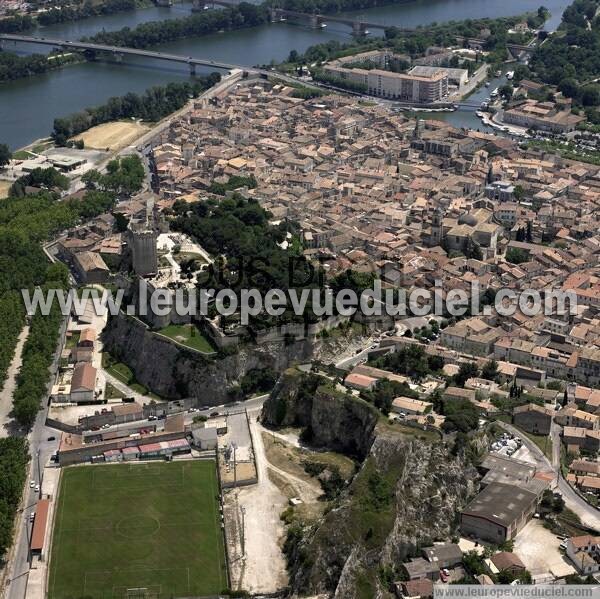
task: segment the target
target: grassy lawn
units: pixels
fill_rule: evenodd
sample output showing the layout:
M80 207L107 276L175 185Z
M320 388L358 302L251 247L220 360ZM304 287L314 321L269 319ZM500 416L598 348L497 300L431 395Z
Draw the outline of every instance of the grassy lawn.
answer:
M146 387L139 383L135 382L134 383L130 383L129 386L132 390L142 395L147 395L148 391Z
M135 376L131 369L124 363L116 361L115 357L105 352L102 355L102 365L106 372L113 376L126 385L133 391L145 396L160 400L163 398L151 392L143 385L135 380ZM107 399L111 398L108 394L108 390L110 383L107 383ZM123 397L122 394L113 398ZM119 394L119 391L115 389Z
M33 155L29 152L25 150L18 150L12 154L12 158L16 160L26 160L33 157Z
M214 353L214 349L208 340L202 334L195 325L189 324L183 325L170 325L157 332L186 346L204 353Z
M73 348L78 344L80 336L80 332L78 331L72 331L71 335L66 339L65 347L68 349L72 349Z
M106 368L107 372L127 385L134 377L133 373L129 367L123 363L118 362L112 364Z
M49 599L84 597L91 599L126 598L128 589L147 588L147 596L165 599L172 597L215 595L227 587L223 541L217 501L218 487L214 461L186 461L184 462L80 466L63 470L60 486L53 540L48 591Z
M105 391L105 397L107 400L114 399L121 399L126 396L113 385L107 381Z
M187 252L181 251L175 254L174 253L174 258L177 263L180 264L185 261L190 260L195 260L193 261L199 264L203 264L207 262L202 255L198 253L192 252Z

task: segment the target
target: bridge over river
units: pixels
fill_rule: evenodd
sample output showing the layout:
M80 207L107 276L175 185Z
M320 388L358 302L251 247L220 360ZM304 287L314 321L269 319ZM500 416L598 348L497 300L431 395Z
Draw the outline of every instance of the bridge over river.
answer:
M201 66L230 71L235 69L252 70L242 66L190 56L183 56L149 50L92 43L77 41L62 40L39 37L26 36L15 34L0 34L0 48L6 49L8 43L22 43L37 44L60 48L65 51L69 50L80 50L90 53L110 53L118 60L122 60L123 56L135 56L161 60L174 63L187 64L193 76L196 71L196 67Z

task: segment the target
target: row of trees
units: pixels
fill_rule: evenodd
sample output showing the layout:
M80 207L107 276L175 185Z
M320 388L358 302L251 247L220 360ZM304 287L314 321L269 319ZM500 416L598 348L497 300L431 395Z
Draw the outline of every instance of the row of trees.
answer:
M111 160L107 165L106 174L103 174L96 170L90 170L82 176L82 180L85 184L87 189L99 191L112 192L120 196L134 193L141 189L145 176L145 169L139 156L136 154Z
M219 73L213 73L207 76L199 78L192 82L173 83L148 89L143 94L129 93L120 97L112 97L103 105L87 108L80 112L64 117L55 119L52 137L58 145L65 145L70 138L94 126L116 120L127 118L136 118L148 121L157 121L171 113L183 107L191 97L196 97L201 93L218 82L220 78Z
M329 85L350 91L360 93L366 93L369 87L365 84L360 82L349 80L339 77L337 77L323 70L313 72L313 78L316 80Z
M144 48L161 44L184 38L205 35L223 30L232 30L264 24L269 22L269 12L265 6L243 2L236 6L219 10L212 10L194 14L178 19L173 19L165 21L143 23L133 28L125 27L118 31L110 32L103 31L83 40L96 43L137 48Z
M29 15L16 15L4 19L0 19L0 33L15 33L28 30L35 26L35 19Z
M46 396L49 379L49 369L52 364L59 336L60 325L63 319L58 303L54 302L49 314L45 316L38 311L31 319L29 334L23 350L21 367L17 379L17 386L13 395L13 415L20 424L28 427L32 426L38 413L41 401ZM51 265L47 268L46 279L42 288L45 292L49 289L68 289L69 281L69 273L67 267L60 263Z
M37 25L47 25L83 19L94 16L110 14L122 11L134 10L136 7L136 0L106 0L98 3L87 0L78 5L71 5L60 7L54 7L47 11L40 13L36 16L28 15L16 15L0 20L0 33L14 33L26 31L33 28Z
M542 82L557 86L565 96L573 98L575 104L585 107L597 107L600 103L600 86L592 82L600 76L600 18L596 17L597 3L593 0L576 0L564 11L562 22L557 33L549 38L544 44L540 45L532 57L530 64L532 77ZM587 109L588 117L592 116L593 122L600 122L600 116L594 109Z
M491 51L500 50L506 42L509 28L525 18L523 15L509 18L487 19L471 19L441 24L433 23L425 27L419 27L413 32L408 34L393 26L386 29L384 39L378 38L342 43L333 39L310 47L302 54L292 49L288 58L288 62L296 64L308 64L317 63L364 51L378 49L386 47L392 49L395 53L417 56L423 54L428 47L455 45L457 36L464 37L478 37L482 29L489 29L491 33L486 48ZM537 13L528 16L535 18Z
M70 4L62 7L54 7L47 11L40 13L36 18L39 25L48 25L85 19L91 17L112 14L119 12L130 11L136 9L136 0L105 0L102 2L92 2L88 0L77 5Z
M105 211L114 204L115 194L98 191L89 191L83 199L57 201L58 193L48 190L37 194L24 197L13 195L0 204L0 339L0 386L5 379L7 368L12 358L17 339L25 320L25 311L21 293L23 289L32 290L35 286L59 288L65 287L68 281L66 267L59 265L50 265L41 247L42 242L57 232L75 224L82 218L88 218ZM56 345L61 316L56 305L49 316L35 315L31 320L30 332L23 351L23 359L14 396L14 415L20 424L30 427L38 411L40 400L45 396L48 372ZM61 176L55 172L47 175L47 181Z
M27 440L21 437L9 437L0 440L0 561L12 543L15 516L21 500L22 492L26 479L29 456Z
M37 54L21 56L8 52L0 52L0 82L11 81L44 73L61 67L65 64L75 62L80 60L79 55L72 54L68 56L57 55L53 56L49 56Z

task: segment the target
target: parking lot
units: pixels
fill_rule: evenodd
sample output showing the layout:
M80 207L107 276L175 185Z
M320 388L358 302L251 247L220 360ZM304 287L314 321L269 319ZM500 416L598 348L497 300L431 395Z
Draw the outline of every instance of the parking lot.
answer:
M576 573L575 569L560 549L561 540L549 530L545 528L539 519L532 519L519 533L515 539L514 550L531 574L534 579L542 583L546 575L551 575L556 578L565 576L569 574Z
M522 440L520 438L505 432L498 437L491 446L491 450L492 452L502 456L509 457L513 456L517 457L516 454L522 450L523 444Z

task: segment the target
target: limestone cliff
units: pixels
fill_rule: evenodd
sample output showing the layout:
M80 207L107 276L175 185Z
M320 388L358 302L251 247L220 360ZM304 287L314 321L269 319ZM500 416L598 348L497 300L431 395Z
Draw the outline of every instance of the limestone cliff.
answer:
M311 357L313 348L309 342L301 341L289 344L278 343L242 348L235 354L223 357L206 358L200 354L155 335L135 319L120 316L111 318L103 334L104 348L119 359L125 361L132 370L137 380L153 392L167 399L186 397L196 397L199 405L219 405L229 400L227 391L239 382L248 371L254 368L271 368L279 373L295 362L305 361Z
M476 492L479 478L475 467L456 448L433 435L399 425L390 425L380 420L376 411L367 403L333 388L333 383L320 376L289 369L282 376L263 408L262 421L271 426L302 426L311 433L313 444L364 458L359 471L340 497L317 523L292 520L285 546L290 576L290 594L299 597L322 595L336 599L393 598L389 583L401 577L400 564L409 557L418 555L421 548L439 540L449 540L457 531L458 513Z
M323 446L331 450L363 458L368 451L373 438L372 434L378 419L378 413L370 404L347 393L336 389L331 381L317 375L304 373L294 369L289 369L280 378L275 388L264 405L261 418L265 425L276 426L299 426L305 429L304 437L314 446Z
M376 435L370 451L359 472L336 507L328 512L321 522L309 528L292 525L286 546L288 556L292 591L297 597L322 593L337 599L371 597L392 598L389 583L400 576L399 565L408 557L417 555L420 548L438 540L447 540L456 532L457 514L476 490L477 472L460 457L452 456L448 448L441 442L428 443L418 439L385 432Z

